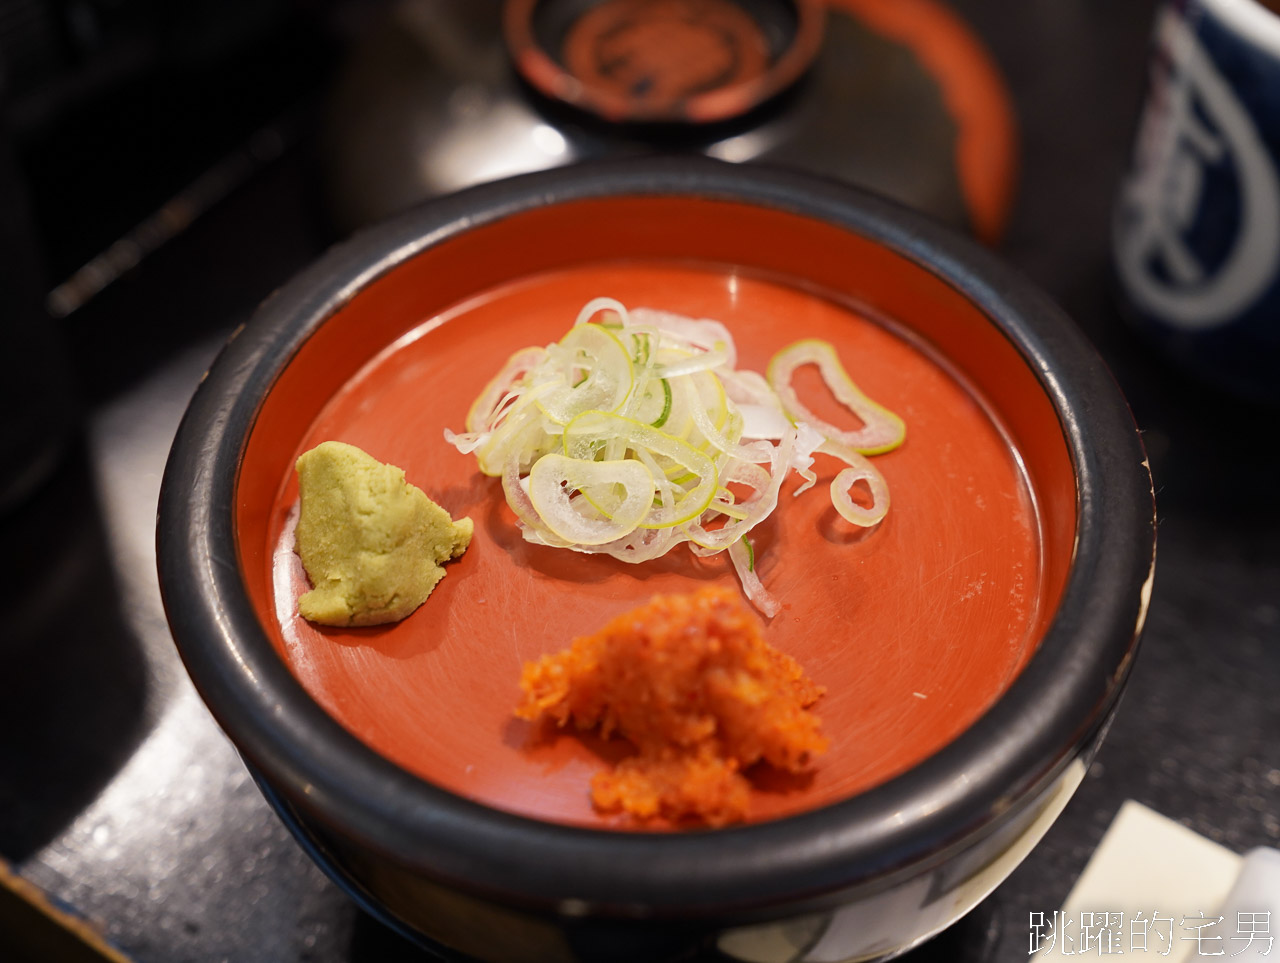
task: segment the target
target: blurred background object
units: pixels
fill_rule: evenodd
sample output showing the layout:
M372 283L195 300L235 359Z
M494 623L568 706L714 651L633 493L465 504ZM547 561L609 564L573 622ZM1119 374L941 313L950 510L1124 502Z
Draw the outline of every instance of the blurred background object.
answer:
M1009 92L980 40L948 6L935 0L714 0L610 0L585 4L564 0L212 0L174 5L154 0L0 0L0 69L9 90L5 111L30 209L33 241L49 282L45 308L57 318L73 314L305 138L310 177L322 185L326 236L333 239L427 198L506 175L608 155L679 151L800 168L868 186L993 243L1004 228L1016 181L1016 134ZM711 9L742 34L721 50L721 24L698 21ZM658 111L651 91L680 94ZM679 55L653 57L655 36ZM683 52L711 67L690 73Z
M316 20L316 5L290 0L204 0L175 4L149 0L4 0L0 5L0 54L8 80L10 124L22 157L51 277L58 281L115 241L230 150L312 91L334 52Z
M14 963L53 961L60 963L129 963L128 959L104 941L93 925L62 908L53 905L44 894L20 877L13 874L4 860L0 858L0 932L9 937L6 959Z
M0 403L5 411L24 411L24 417L0 419L0 518L24 501L53 470L64 449L73 422L75 406L71 380L68 375L60 332L46 315L43 300L44 275L35 237L35 225L30 216L27 193L3 120L4 90L0 81L0 266L0 321L9 360L0 381Z
M326 123L325 175L330 206L342 230L373 221L426 198L493 178L603 156L656 151L693 151L726 160L763 162L799 168L865 185L993 242L1001 231L1015 184L1015 135L1011 104L998 72L979 41L950 8L930 0L834 0L826 5L807 0L720 0L719 14L737 11L747 50L753 37L763 53L752 75L690 73L681 50L711 62L718 50L707 35L725 36L696 21L708 7L679 0L658 3L473 0L396 0L354 47L337 80ZM659 106L652 91L684 91ZM725 63L737 63L747 55L719 49Z
M1191 0L1162 6L1154 30L1149 87L1136 137L1132 167L1118 198L1114 240L1117 275L1130 319L1190 372L1245 397L1280 403L1280 103L1280 13L1256 0Z

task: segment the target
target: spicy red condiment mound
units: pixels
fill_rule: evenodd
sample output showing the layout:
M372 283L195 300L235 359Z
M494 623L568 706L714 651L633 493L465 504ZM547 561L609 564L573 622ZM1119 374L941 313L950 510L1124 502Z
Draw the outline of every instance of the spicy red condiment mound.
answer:
M799 664L764 641L758 620L731 590L707 588L692 594L656 596L647 604L615 618L595 634L575 639L568 649L525 665L520 683L525 696L515 713L526 720L547 719L626 738L638 749L613 770L599 773L592 780L592 802L603 811L623 811L641 819L661 816L674 821L697 820L717 827L746 817L750 786L742 771L760 761L793 773L802 773L827 746L818 718L807 710L824 691L805 677Z

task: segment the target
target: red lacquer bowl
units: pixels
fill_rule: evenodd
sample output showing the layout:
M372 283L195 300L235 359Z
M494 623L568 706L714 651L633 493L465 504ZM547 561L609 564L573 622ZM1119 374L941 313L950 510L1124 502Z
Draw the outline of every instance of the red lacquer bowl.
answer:
M616 959L620 944L651 960L714 942L719 953L749 959L759 941L817 926L826 959L865 958L899 951L956 919L1001 880L1042 834L1076 786L1126 678L1145 610L1155 544L1150 477L1125 403L1090 347L1052 305L986 253L919 217L856 191L797 176L710 163L648 161L567 169L476 189L424 207L341 246L268 302L215 364L182 425L166 477L159 527L162 583L175 637L198 688L276 805L320 863L378 914L433 946L489 959ZM696 833L597 813L588 799L591 775L626 752L626 745L567 734L552 738L514 717L520 667L658 593L737 583L726 558L696 559L685 550L640 566L525 543L497 483L444 441L445 428L461 429L470 403L512 350L558 339L584 302L598 295L725 322L737 338L741 366L762 370L773 353L801 336L831 341L862 388L907 421L907 443L876 460L892 491L891 513L874 530L849 529L819 487L796 497L787 484L777 513L755 532L756 571L783 606L764 632L827 690L817 708L832 747L806 779L755 769L748 824ZM422 608L397 625L351 631L317 627L298 618L295 599L308 586L291 549L297 455L327 438L347 441L396 466L451 513L475 520L475 540Z
M503 7L503 35L514 67L526 83L546 97L614 123L715 123L736 118L779 96L803 76L821 47L825 9L821 0L697 0L506 0Z

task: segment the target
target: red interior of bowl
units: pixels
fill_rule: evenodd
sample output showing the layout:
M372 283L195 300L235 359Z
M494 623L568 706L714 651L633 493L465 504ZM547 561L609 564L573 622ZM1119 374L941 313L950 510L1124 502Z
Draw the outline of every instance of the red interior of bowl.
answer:
M470 403L512 350L557 339L595 295L724 321L736 336L742 366L762 371L772 353L799 337L832 341L859 386L907 421L907 443L876 460L893 493L890 515L873 531L854 531L836 515L824 488L837 466L822 464L819 486L795 498L789 481L776 514L757 531L757 570L784 610L766 625L766 639L795 657L827 691L816 707L832 746L807 780L756 772L752 819L771 818L842 799L902 772L954 739L992 703L1026 662L1052 616L1070 564L1075 522L1075 486L1070 458L1053 407L1013 345L956 290L906 259L848 232L792 214L711 200L624 198L576 202L515 215L434 246L373 282L333 315L301 349L272 390L251 433L239 476L237 529L249 595L281 656L316 700L369 746L433 783L493 806L552 821L617 826L592 810L587 792L591 775L627 749L569 733L550 738L513 717L521 666L660 592L688 591L708 582L738 584L726 557L696 561L683 546L667 558L639 566L524 543L498 484L443 440L445 427L461 430ZM398 625L338 631L299 620L295 600L307 584L290 546L296 455L326 439L345 440L394 465L454 515L470 515L477 525L472 546L420 609Z

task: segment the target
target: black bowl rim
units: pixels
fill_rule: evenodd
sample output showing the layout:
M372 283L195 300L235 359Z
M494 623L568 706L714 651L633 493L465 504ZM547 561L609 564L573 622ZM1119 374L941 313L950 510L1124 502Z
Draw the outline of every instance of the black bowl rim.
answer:
M233 742L268 782L321 826L428 878L514 904L622 916L701 915L817 898L920 870L987 833L1051 784L1111 715L1137 649L1153 574L1155 531L1152 483L1138 432L1120 391L1090 343L1053 302L989 251L919 214L851 186L792 172L691 158L650 158L585 164L510 178L435 200L341 243L271 297L231 340L201 383L179 428L163 480L157 534L162 595L178 649L201 695ZM1078 482L1075 560L1055 619L1027 667L989 710L960 737L905 774L840 803L782 819L714 831L659 833L601 830L542 822L492 809L449 793L397 767L352 736L312 700L278 657L257 619L238 570L234 523L237 476L245 442L266 392L310 333L368 282L419 252L481 225L547 204L614 195L716 198L780 209L841 227L877 241L931 271L977 304L1023 355L1057 409Z

